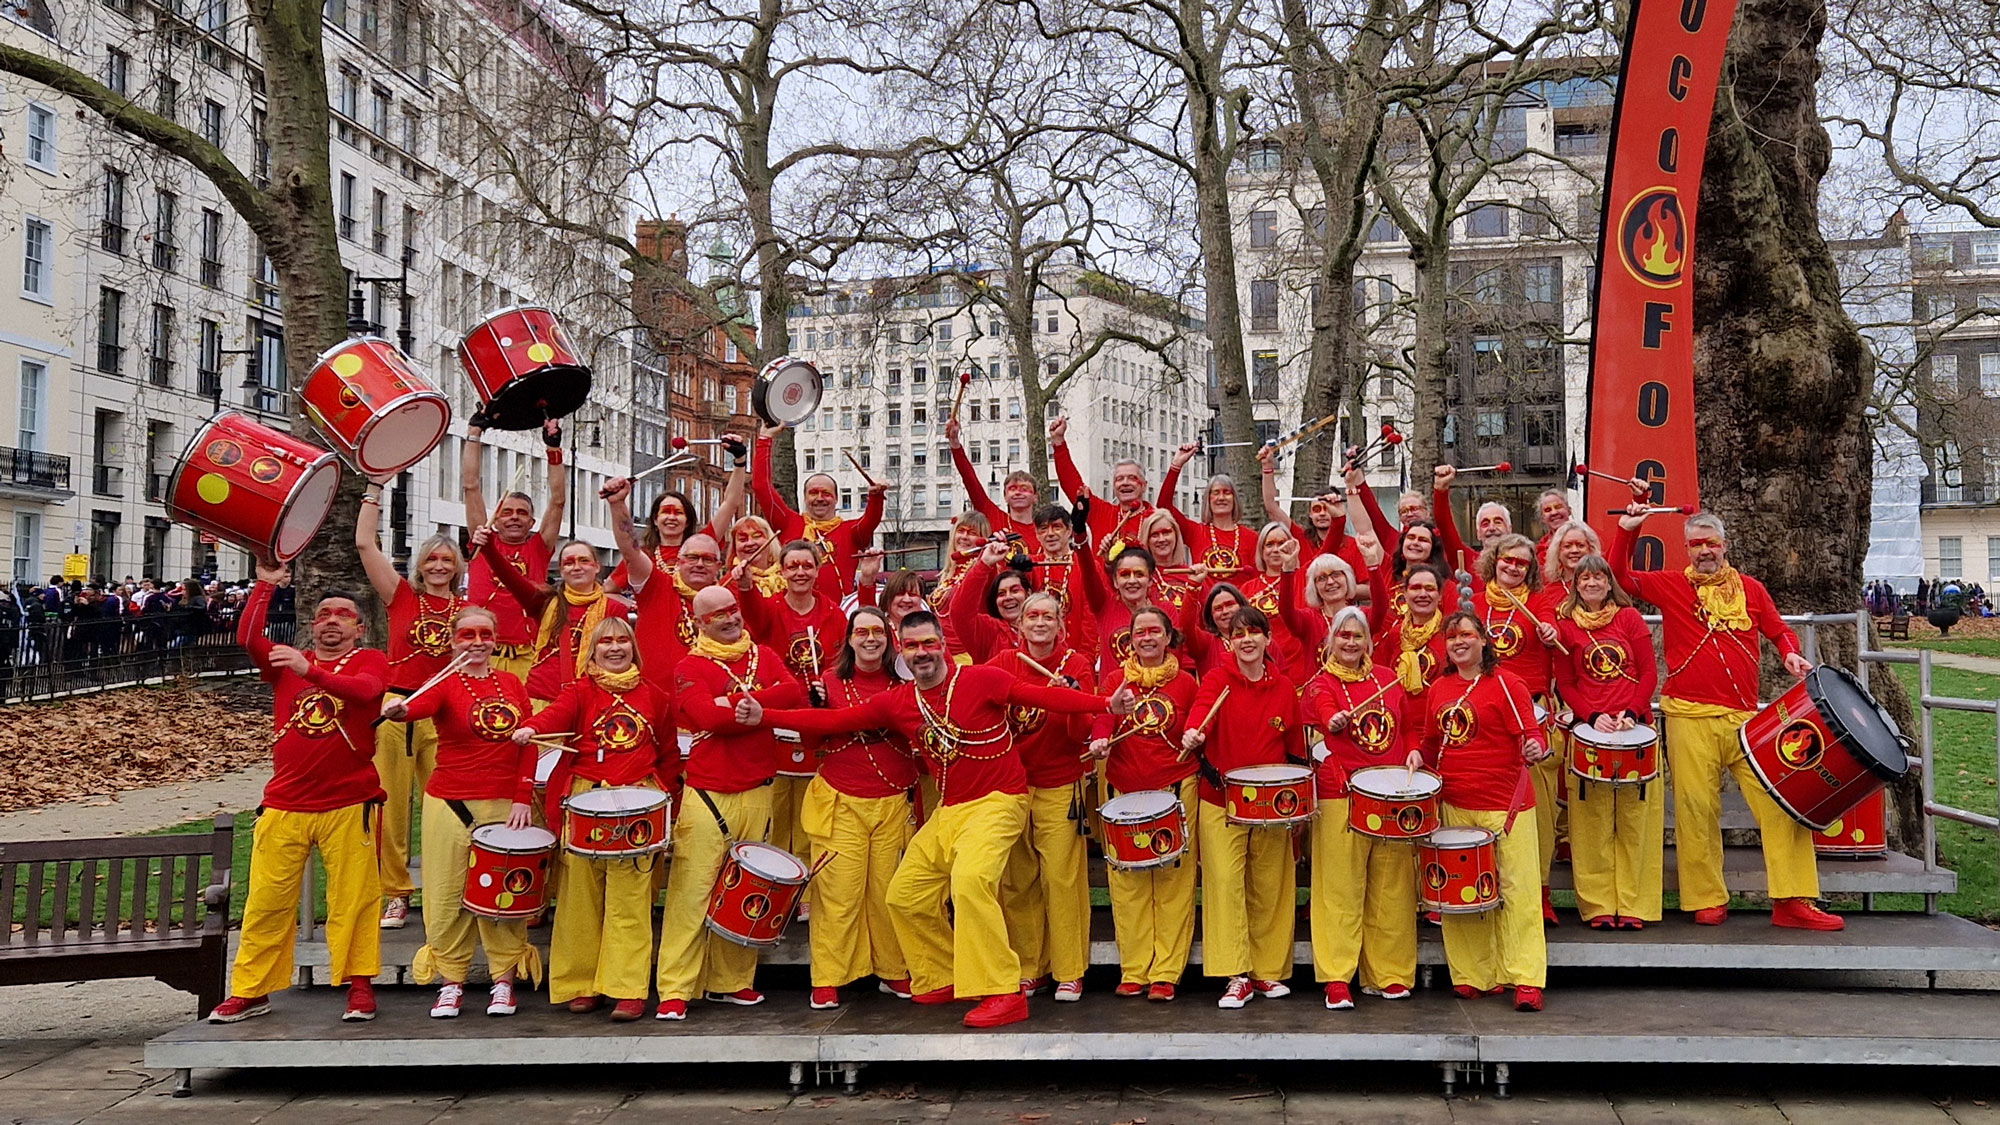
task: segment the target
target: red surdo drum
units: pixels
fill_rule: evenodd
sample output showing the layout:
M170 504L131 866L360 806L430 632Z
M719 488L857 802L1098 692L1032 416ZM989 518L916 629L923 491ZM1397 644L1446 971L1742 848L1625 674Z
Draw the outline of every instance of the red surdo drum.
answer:
M1349 778L1349 828L1357 833L1384 839L1414 840L1424 838L1439 827L1438 797L1442 787L1442 778L1431 770L1419 769L1413 772L1404 767L1378 766L1355 771Z
M167 511L173 519L239 545L254 554L286 562L300 553L318 530L332 507L340 478L339 460L334 454L235 412L222 412L196 430L167 485Z
M457 349L461 364L483 404L482 410L495 429L524 430L539 428L545 420L567 416L583 404L591 388L591 373L552 311L538 306L516 306L490 313L462 337Z
M1264 827L1285 827L1309 821L1317 814L1317 793L1312 772L1304 767L1288 765L1264 765L1229 770L1224 776L1225 815L1231 823Z
M531 918L545 906L549 869L555 853L556 837L545 829L533 826L514 830L503 824L489 824L473 828L463 894L463 907L467 912L494 919Z
M1501 905L1497 852L1499 835L1487 829L1467 826L1441 827L1418 844L1419 892L1425 908L1443 913L1477 913L1495 909Z
M1136 870L1167 865L1179 859L1185 851L1188 833L1185 811L1175 793L1163 789L1122 794L1105 802L1100 809L1105 860L1113 868Z
M570 853L591 858L613 858L645 855L657 851L667 842L670 799L666 793L646 787L623 786L596 789L573 795L564 801L564 846Z
M1823 664L1741 726L1738 738L1753 770L1778 805L1800 823L1822 832L1860 803L1907 773L1909 740L1850 673Z
M1659 775L1658 735L1653 727L1639 724L1628 730L1609 732L1601 731L1586 722L1579 722L1569 731L1571 744L1569 771L1580 779L1616 785L1643 784L1657 779Z
M363 337L343 342L318 356L299 393L316 430L351 464L367 476L383 476L397 473L428 456L449 427L451 412L446 398L416 373L405 356L392 343L377 337Z
M712 891L706 919L708 929L727 940L746 946L766 947L778 945L810 876L807 867L788 851L762 842L746 841L733 843Z
M1812 834L1816 854L1835 858L1856 859L1885 858L1889 850L1886 835L1886 790L1876 792L1836 820L1823 831Z

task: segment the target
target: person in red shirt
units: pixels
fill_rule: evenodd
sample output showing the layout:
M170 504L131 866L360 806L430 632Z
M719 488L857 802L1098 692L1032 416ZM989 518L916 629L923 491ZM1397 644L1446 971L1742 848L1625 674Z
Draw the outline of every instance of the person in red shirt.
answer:
M990 541L956 584L945 619L962 652L970 654L973 663L988 663L996 653L1018 645L1022 609L1032 590L1028 582L1033 560L1014 553L1014 546L1004 540Z
M1008 712L1012 738L1028 772L1028 823L1009 860L1001 890L1010 939L1023 964L1024 992L1031 997L1053 986L1056 1001L1080 1001L1083 975L1089 964L1090 895L1087 862L1087 781L1089 770L1080 754L1089 725L1079 716L1055 715L1036 707L1015 707ZM1090 656L1069 644L1059 601L1050 593L1040 591L1025 598L1014 646L1001 650L988 662L1031 684L1067 686L1094 692L1096 680Z
M1058 504L1046 504L1035 511L1036 531L1031 552L1040 584L1059 598L1062 603L1065 623L1071 643L1089 653L1097 650L1097 624L1090 611L1084 587L1084 571L1098 564L1087 547L1079 548L1073 534L1087 534L1087 512L1080 507L1076 513Z
M1559 726L1589 727L1607 733L1650 727L1658 671L1651 632L1625 593L1617 587L1606 559L1592 554L1575 567L1573 589L1542 627L1542 636L1558 641L1568 651L1553 656L1553 671L1566 711L1556 717ZM1664 785L1610 784L1578 776L1572 782L1576 794L1570 805L1572 867L1579 910L1592 929L1638 929L1661 918Z
M1457 529L1450 493L1458 471L1453 465L1439 465L1434 468L1434 486L1432 506L1440 538L1445 547L1445 558L1454 569L1468 570L1473 569L1480 554L1491 547L1503 536L1513 533L1511 512L1502 504L1492 501L1481 504L1473 515L1478 540L1470 545L1464 542Z
M1060 714L1130 711L1130 694L1105 700L1073 689L1029 684L994 666L961 666L951 659L938 618L925 610L904 617L897 639L914 679L854 705L830 710L766 710L755 698L738 704L735 721L752 725L766 721L825 736L884 728L920 746L939 780L942 804L916 832L889 888L887 905L911 969L914 1000L928 1005L980 998L965 1020L967 1027L995 1027L1026 1020L1029 1006L1021 988L1021 962L1009 939L998 890L1012 847L1027 827L1029 782L1026 767L1012 740L1007 716L1010 707L1033 707Z
M1502 667L1524 682L1537 704L1549 712L1556 710L1551 692L1550 651L1535 626L1554 617L1553 608L1541 596L1532 540L1506 531L1484 549L1475 564L1480 583L1473 588L1473 611L1484 623ZM1544 921L1555 925L1556 915L1547 887L1559 833L1561 772L1566 766L1563 742L1555 741L1550 755L1530 770L1535 793Z
M356 647L364 629L357 599L331 589L317 603L310 628L310 651L272 643L264 631L273 588L290 580L289 567L259 561L256 583L240 617L237 638L274 692L273 772L263 795L252 851L243 925L228 996L208 1016L211 1023L231 1023L269 1012L269 995L291 985L300 892L316 847L326 867L327 937L331 984L349 986L343 1021L371 1021L377 1012L371 980L380 970L380 931L375 918L380 896L371 813L384 797L374 769L373 723L389 671L381 651Z
M492 529L480 526L471 533L473 550L496 566L498 579L525 612L538 620L535 662L525 682L531 698L543 702L553 699L563 687L576 679L589 656L584 641L599 622L609 617L625 618L630 609L625 601L612 597L599 578L603 570L595 548L579 539L563 543L557 559L561 579L555 584L537 583L503 565Z
M803 481L804 511L794 511L773 485L772 444L781 427L766 427L758 433L752 477L753 497L772 524L775 537L785 541L805 539L821 549L830 564L821 569L823 591L836 600L850 592L848 586L855 569L856 552L870 545L882 513L887 484L875 481L868 486L866 504L861 517L852 520L838 516L839 490L834 478L824 473L812 473Z
M1542 602L1534 605L1539 614L1542 604L1557 605L1570 593L1569 583L1576 567L1583 558L1592 555L1603 556L1601 541L1594 529L1581 521L1573 521L1552 532L1536 550L1542 577Z
M1469 999L1513 988L1513 1006L1520 1011L1542 1011L1547 962L1546 945L1539 909L1540 887L1533 796L1527 768L1550 753L1526 686L1502 668L1478 616L1460 611L1447 617L1442 626L1449 671L1434 681L1415 704L1409 765L1429 762L1443 778L1440 817L1444 825L1480 828L1496 835L1499 907L1476 913L1446 912L1443 917L1446 958L1457 995Z
M459 593L467 566L457 544L445 535L431 536L412 555L412 573L417 585L404 578L378 544L382 489L393 477L372 477L358 508L355 545L370 584L386 612L388 627L388 698L403 698L444 668L451 658L451 621L465 604ZM409 869L413 802L435 766L437 741L434 723L383 724L372 731L376 771L386 794L379 827L380 877L385 897L379 920L381 929L404 928L415 883Z
M638 632L642 670L662 691L672 691L674 670L698 637L691 610L691 602L699 591L719 581L723 553L719 541L705 532L691 535L681 544L672 570L661 569L652 555L633 534L629 506L629 481L613 481L603 492L611 514L611 525L635 598L635 608L644 625Z
M778 557L785 588L775 596L757 593L746 572L738 575L738 595L749 635L781 654L787 668L815 699L823 698L827 662L831 660L835 639L844 634L848 620L836 602L822 591L820 551L810 542L796 539L784 546ZM771 792L771 827L767 841L796 855L806 855L811 845L799 821L808 786L816 771L817 749L814 742L791 730L777 730L780 756Z
M511 735L516 745L531 746L541 732L575 732L555 735L567 744L547 782L546 821L570 839L563 812L567 798L599 788L628 787L670 792L680 767L669 695L642 679L637 661L637 642L629 622L608 617L591 630L584 673ZM558 896L550 944L550 1001L580 1015L597 1010L606 996L615 1001L611 1020L627 1023L643 1018L653 940L652 911L656 857L592 858L564 849L560 855L562 893Z
M1098 624L1098 669L1100 677L1112 676L1131 655L1131 622L1137 610L1154 606L1156 564L1148 552L1137 548L1120 548L1110 565L1110 582L1092 563L1094 556L1083 557L1078 568L1088 607ZM1180 615L1173 607L1161 605L1161 609L1177 620Z
M1296 590L1300 584L1300 545L1287 522L1270 521L1259 532L1256 552L1258 571L1237 584L1247 603L1259 609L1272 624L1273 658L1278 668L1297 684L1303 684L1311 673L1313 649L1293 629L1283 610L1286 590Z
M1700 512L1684 521L1689 565L1679 573L1632 570L1636 533L1648 519L1649 491L1629 505L1607 557L1619 586L1660 609L1667 674L1660 705L1675 796L1678 885L1681 909L1692 911L1698 924L1719 925L1726 921L1728 892L1723 876L1720 801L1723 774L1733 774L1759 825L1775 926L1832 931L1845 928L1841 918L1818 908L1819 879L1810 831L1783 812L1769 796L1743 752L1737 732L1759 706L1759 634L1770 640L1782 655L1786 671L1803 679L1813 668L1761 581L1740 573L1728 560L1728 541L1720 518ZM1635 495L1648 486L1634 481Z
M712 1002L749 1006L763 1002L764 995L753 987L758 951L705 930L707 899L735 841L765 841L770 828L772 783L779 761L779 747L771 731L734 721L736 702L748 698L781 707L805 704L806 692L773 648L755 643L745 629L737 593L719 584L696 594L692 608L701 636L677 669L674 698L681 728L694 732L694 746L686 764L686 797L672 831L673 843L663 911L656 980L659 997L656 1019L681 1021L697 988Z
M1567 491L1553 488L1544 491L1538 498L1537 511L1545 532L1537 542L1537 557L1545 555L1548 545L1555 535L1572 522L1572 512Z
M884 991L907 1000L912 994L909 968L888 910L888 888L911 837L916 769L912 750L903 738L881 727L823 738L818 773L808 785L801 821L812 845L811 865L820 871L806 892L813 901L810 941L811 1007L819 1011L840 1007L840 988L872 973ZM824 682L826 704L834 709L856 706L905 682L890 657L891 625L884 611L863 605L850 616L843 645Z
M501 1017L515 1013L514 982L519 974L537 983L541 975L540 952L526 941L526 919L502 920L473 915L462 908L472 828L501 821L515 831L530 826L536 753L533 747L515 746L510 737L532 711L526 688L516 676L493 666L492 655L499 643L496 617L484 607L466 607L453 621L454 671L430 689L384 705L381 715L390 722L435 719L439 742L437 763L427 785L421 819L425 877L424 922L427 942L413 960L413 974L419 983L442 980L432 1018L457 1018L463 998L463 985L475 951L483 945L492 982L487 1014Z
M728 528L741 513L747 477L748 445L736 434L723 434L721 440L732 457L732 467L713 521L702 521L693 501L681 491L665 490L655 499L637 544L650 558L654 569L671 574L676 568L679 553L686 540L696 534L715 536L717 527ZM633 581L629 565L621 560L607 580L607 586L615 593L635 592L639 584ZM630 477L610 480L599 492L599 498L609 500L614 491L629 500L632 482Z
M1372 663L1366 615L1350 606L1334 615L1329 652L1301 694L1304 719L1323 732L1325 756L1316 766L1320 815L1312 827L1311 935L1316 978L1324 982L1325 1006L1332 1011L1353 1008L1351 984L1358 972L1362 991L1391 1000L1408 998L1416 978L1416 851L1412 841L1382 839L1349 829L1350 777L1362 769L1405 764L1404 714L1409 698L1390 669Z
M1092 553L1109 560L1113 546L1144 547L1139 525L1154 509L1146 499L1148 489L1143 469L1136 461L1125 459L1113 464L1110 504L1093 502L1086 509ZM1093 495L1080 473L1066 445L1067 417L1059 417L1049 424L1049 437L1061 489L1075 503Z
M994 529L1017 536L1024 541L1033 542L1036 530L1036 512L1039 501L1039 487L1033 474L1023 470L1012 470L1001 484L1005 510L990 499L980 480L978 469L966 454L962 440L959 420L954 416L946 422L945 431L953 462L966 494L968 507L986 518Z
M1198 684L1172 652L1180 640L1171 616L1162 608L1147 606L1132 614L1131 653L1105 685L1111 694L1128 689L1136 693L1132 712L1125 717L1102 716L1093 721L1089 750L1104 766L1109 797L1147 791L1169 792L1181 803L1190 848L1199 804L1195 762L1180 745ZM1146 995L1150 1001L1172 1002L1191 952L1198 867L1185 850L1181 859L1170 865L1128 870L1108 865L1107 882L1122 967L1118 996Z
M537 585L546 580L566 506L568 479L562 468L562 431L555 419L545 422L542 433L548 467L549 499L537 528L532 498L515 490L502 495L490 518L497 554L517 574ZM476 554L469 562L468 604L490 609L498 622L500 639L492 657L498 667L526 681L535 659L536 622L505 592L496 575L491 561ZM461 485L467 528L477 528L488 524L488 508L482 482L485 417L476 413L469 424L461 456Z
M1170 513L1177 522L1193 560L1207 567L1210 577L1239 582L1258 572L1255 525L1242 523L1240 499L1233 478L1223 474L1210 475L1206 487L1204 521L1198 523L1181 512L1172 500L1184 467L1200 449L1199 442L1181 445L1164 474L1156 506Z
M992 526L985 516L975 511L962 512L953 520L950 533L951 548L936 579L926 596L926 606L939 617L946 632L947 641L963 662L972 662L957 632L951 608L956 593L987 544L992 540Z
M1240 1009L1253 995L1275 999L1288 995L1296 920L1296 872L1290 830L1234 824L1227 818L1221 785L1229 772L1240 768L1306 762L1303 722L1295 684L1269 664L1270 627L1262 612L1245 605L1237 609L1225 635L1232 660L1204 678L1190 711L1196 718L1183 735L1183 750L1201 755L1203 767L1197 830L1203 893L1204 975L1228 979L1218 1007Z
M1393 668L1407 691L1418 692L1449 669L1444 657L1442 625L1445 616L1442 605L1448 581L1443 571L1431 563L1414 564L1408 575L1403 598L1395 600L1388 594L1380 570L1371 574L1370 623L1375 636L1375 661Z
M1359 594L1356 569L1343 557L1332 554L1319 554L1307 565L1303 582L1282 584L1279 589L1279 611L1288 631L1296 637L1309 662L1323 654L1333 618L1343 609L1354 606Z

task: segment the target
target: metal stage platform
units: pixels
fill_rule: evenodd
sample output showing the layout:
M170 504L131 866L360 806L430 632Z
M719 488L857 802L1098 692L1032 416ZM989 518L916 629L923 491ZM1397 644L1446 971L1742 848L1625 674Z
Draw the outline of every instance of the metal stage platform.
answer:
M274 1014L234 1025L193 1024L150 1041L144 1065L182 1071L251 1068L769 1063L797 1089L812 1075L853 1087L863 1066L887 1062L1013 1063L1025 1061L1237 1060L1414 1061L1439 1063L1448 1093L1461 1076L1486 1069L1503 1095L1514 1063L1649 1063L2000 1066L2000 994L1859 990L1551 986L1545 1013L1516 1014L1500 996L1465 1002L1442 990L1422 991L1405 1003L1362 997L1355 1011L1328 1012L1310 983L1285 1000L1256 1000L1239 1012L1218 1011L1214 982L1195 981L1172 1006L1090 992L1076 1005L1036 998L1028 1022L978 1032L960 1026L965 1004L924 1007L860 989L841 1010L812 1012L800 990L778 991L756 1009L696 1003L685 1023L610 1024L602 1012L577 1017L530 996L514 1018L488 1019L468 996L467 1014L454 1021L429 1020L430 989L381 989L381 1018L367 1025L340 1024L341 991L297 990L274 997Z

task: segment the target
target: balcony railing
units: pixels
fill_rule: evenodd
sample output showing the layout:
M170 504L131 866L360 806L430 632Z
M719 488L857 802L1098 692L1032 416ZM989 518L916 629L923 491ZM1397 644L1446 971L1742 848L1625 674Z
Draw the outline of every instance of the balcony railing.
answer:
M109 374L118 374L122 372L122 358L125 348L120 345L100 342L97 349L97 367L99 371Z
M148 475L148 501L155 503L162 503L166 501L171 474L151 471Z
M69 492L70 461L68 457L37 451L0 446L0 484L59 492Z
M171 359L161 356L151 356L148 363L149 373L149 380L152 384L160 386L170 386L172 382L172 375L175 364Z

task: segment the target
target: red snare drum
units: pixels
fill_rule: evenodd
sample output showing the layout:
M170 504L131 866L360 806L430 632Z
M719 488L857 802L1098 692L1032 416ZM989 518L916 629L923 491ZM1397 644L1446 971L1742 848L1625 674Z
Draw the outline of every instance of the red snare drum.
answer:
M1442 787L1442 778L1431 770L1419 769L1412 774L1406 767L1378 766L1355 771L1349 778L1349 828L1357 833L1383 839L1414 840L1427 836L1439 827L1438 796Z
M554 857L556 837L540 827L512 829L503 824L488 824L473 828L463 894L463 908L470 913L494 919L518 919L532 917L544 909L550 866Z
M1174 792L1165 790L1128 792L1105 802L1100 809L1103 849L1107 865L1124 870L1137 870L1167 865L1178 860L1185 851L1188 834L1185 810Z
M811 778L815 776L814 764L799 732L775 727L772 732L778 748L778 766L775 772L778 777Z
M1581 779L1616 785L1643 784L1657 779L1659 775L1658 735L1653 727L1639 724L1628 730L1609 732L1601 731L1586 722L1579 722L1569 731L1571 746L1568 771Z
M212 417L194 433L168 483L166 507L170 517L245 548L254 554L286 562L300 553L316 533L332 507L341 474L336 455L231 411Z
M524 430L539 428L545 420L568 415L583 404L591 387L591 370L582 361L554 314L544 307L518 306L491 313L466 333L457 346L459 359L493 429Z
M707 929L728 940L746 946L766 947L778 945L810 876L807 867L788 851L762 842L746 841L733 844L711 893L706 920Z
M668 838L670 798L664 793L648 787L625 786L596 789L573 795L564 801L564 847L571 853L590 858L612 858L650 854L664 846Z
M1908 739L1851 674L1823 664L1741 726L1738 738L1752 768L1778 805L1796 820L1814 830L1824 830L1850 810L1908 772Z
M1851 859L1874 859L1886 857L1889 849L1886 837L1886 791L1878 791L1829 825L1825 831L1813 833L1813 842L1816 853L1822 856Z
M423 459L436 447L448 428L451 414L447 399L414 371L407 359L393 344L374 336L345 341L321 354L299 390L306 412L321 436L366 476L381 476L395 474Z
M1226 818L1232 823L1245 825L1287 827L1310 820L1317 815L1317 792L1312 772L1306 768L1286 764L1247 767L1229 771L1224 777Z
M1442 827L1418 843L1419 893L1425 908L1443 913L1475 913L1493 910L1501 905L1497 854L1498 835L1490 830L1466 826Z

